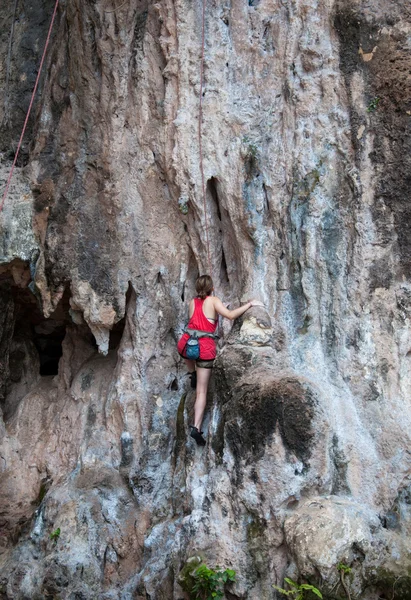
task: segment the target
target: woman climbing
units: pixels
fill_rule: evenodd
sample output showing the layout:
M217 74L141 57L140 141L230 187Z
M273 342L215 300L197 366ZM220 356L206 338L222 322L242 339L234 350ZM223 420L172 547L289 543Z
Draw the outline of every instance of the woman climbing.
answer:
M196 389L196 399L194 407L194 423L191 427L191 435L200 446L206 444L201 427L206 404L207 390L216 353L216 338L215 333L218 322L218 315L232 320L240 316L253 306L264 306L259 300L252 300L234 310L230 310L224 306L220 299L211 295L214 289L212 278L208 275L203 275L197 279L196 284L197 297L191 300L189 306L189 321L186 332L181 337L177 346L179 354L185 359L191 380L191 386ZM187 358L187 344L193 335L198 337L199 357L195 360Z

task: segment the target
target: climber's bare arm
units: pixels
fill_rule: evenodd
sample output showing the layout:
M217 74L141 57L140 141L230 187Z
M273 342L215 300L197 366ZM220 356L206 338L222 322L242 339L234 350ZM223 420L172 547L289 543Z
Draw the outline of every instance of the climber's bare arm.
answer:
M230 310L224 306L224 305L218 297L213 297L213 306L215 311L220 315L231 320L235 319L244 314L247 310L253 306L264 306L260 301L254 299L241 306L236 309Z

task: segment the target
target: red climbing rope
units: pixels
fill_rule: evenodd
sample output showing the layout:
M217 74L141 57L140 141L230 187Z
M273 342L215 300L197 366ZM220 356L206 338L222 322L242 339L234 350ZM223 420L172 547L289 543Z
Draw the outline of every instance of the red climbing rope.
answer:
M38 72L27 113L18 145L16 153L14 159L7 182L5 190L3 194L2 199L0 206L0 212L2 211L4 204L9 188L14 169L16 164L28 121L39 81L44 61L49 43L54 22L59 2L59 0L56 0L54 10L49 28L47 37Z
M205 16L206 0L203 0L202 7L202 52L201 57L200 80L200 92L199 113L198 126L199 148L199 153L202 189L204 214L207 250L208 266L210 276L212 276L212 266L210 252L210 247L207 218L206 195L205 182L203 164L202 137L202 117L203 113L202 109L203 91L204 56L205 44Z

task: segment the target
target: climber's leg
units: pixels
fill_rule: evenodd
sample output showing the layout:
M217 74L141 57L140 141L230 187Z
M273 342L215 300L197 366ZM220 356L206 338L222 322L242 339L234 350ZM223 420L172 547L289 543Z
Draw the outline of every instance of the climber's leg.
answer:
M208 386L211 375L212 369L208 368L197 367L197 387L196 400L194 408L194 426L200 431L206 404Z
M196 364L194 360L186 359L185 360L188 371L188 375L190 376L191 386L194 389L196 389L197 379L196 368Z
M189 373L191 373L195 371L195 361L193 360L188 359L184 359Z

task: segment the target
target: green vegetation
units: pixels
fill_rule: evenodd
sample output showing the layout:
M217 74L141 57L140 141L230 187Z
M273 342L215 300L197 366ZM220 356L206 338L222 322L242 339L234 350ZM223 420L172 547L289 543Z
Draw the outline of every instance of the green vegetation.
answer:
M180 212L184 215L187 215L189 210L189 208L188 204L189 200L188 197L184 196L183 196L179 198L178 203Z
M53 541L57 542L58 538L59 539L61 531L59 527L50 534L50 539Z
M193 573L194 585L193 585L191 598L194 600L221 600L224 595L224 589L226 585L235 582L235 571L230 569L221 570L217 566L215 570L208 568L205 564L201 564Z
M322 595L320 591L315 586L308 584L299 584L295 582L289 578L285 578L285 582L290 586L290 590L286 590L275 585L272 586L281 593L286 596L290 596L296 600L303 600L306 596L306 592L310 592L322 599Z
M183 589L189 594L190 600L222 600L226 587L235 581L235 571L231 569L222 570L217 566L213 569L208 567L200 557L196 556L188 559L186 564L181 571L179 577L179 582Z
M382 98L376 97L372 99L367 108L367 112L373 112L376 110L381 99Z
M343 563L340 562L337 566L337 570L345 574L347 574L351 572L352 570L353 569L349 567Z
M264 533L266 529L267 525L265 520L259 517L257 513L251 515L251 520L247 526L247 538L250 543L254 540L258 540Z
M337 570L339 571L340 575L340 580L343 587L348 600L351 600L350 590L345 581L345 575L347 575L351 573L352 569L343 563L340 562L337 566Z
M46 483L41 483L38 496L37 499L37 503L39 506L46 495L47 491L47 486L44 484Z

